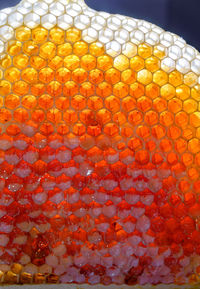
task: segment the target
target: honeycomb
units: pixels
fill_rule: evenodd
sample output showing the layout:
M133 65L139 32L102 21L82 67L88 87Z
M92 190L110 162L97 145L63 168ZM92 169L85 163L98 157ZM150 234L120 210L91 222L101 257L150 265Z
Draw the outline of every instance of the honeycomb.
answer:
M200 82L200 55L194 48L186 44L183 39L148 22L92 10L81 0L23 0L15 7L0 11L0 283L75 283L132 285L159 284L189 284L198 283L200 279Z

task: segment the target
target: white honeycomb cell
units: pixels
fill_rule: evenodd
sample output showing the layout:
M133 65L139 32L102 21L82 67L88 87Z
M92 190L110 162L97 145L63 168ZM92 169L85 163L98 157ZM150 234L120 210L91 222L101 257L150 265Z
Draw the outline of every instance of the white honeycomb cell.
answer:
M83 40L89 43L91 43L97 40L98 38L98 33L95 29L91 28L89 28L84 30L83 30L82 34Z
M37 27L40 23L40 16L35 13L31 13L27 14L24 18L24 23L27 27L32 29Z
M163 59L161 63L161 67L165 72L169 73L175 69L175 62L172 58L168 57L164 59Z
M52 3L49 7L49 9L50 13L51 13L56 16L60 16L64 14L65 9L64 5L60 4L62 3L56 2L54 3Z
M10 40L14 35L14 31L12 27L8 26L4 26L0 28L0 38L1 40L6 41Z
M16 13L11 13L13 14L9 15L8 19L8 23L11 27L16 28L20 27L21 25L22 27L23 21L23 15L21 13L17 12L14 12Z
M113 31L110 29L106 28L100 31L99 32L99 41L105 44L109 42L113 39L114 35Z
M91 22L91 26L95 29L99 31L99 30L104 29L102 28L106 26L106 21L104 17L97 15L93 17L92 16Z
M26 14L31 12L33 7L31 3L26 1L22 2L17 6L17 11L23 14L23 15L27 15Z
M39 15L40 16L42 16L48 13L48 9L49 9L48 5L46 3L42 2L38 1L40 2L35 3L33 6L33 11Z
M106 45L106 48L107 54L113 57L115 57L121 53L121 45L116 41L110 41L112 42L108 42Z
M72 27L73 23L73 17L72 17L69 15L65 15L67 14L63 15L59 17L58 18L57 23L58 27L60 27L62 29L66 30L71 27Z
M51 14L48 14L44 15L41 19L41 23L44 28L49 29L53 28L56 24L57 23L57 19L56 16L55 16Z
M74 26L78 29L82 30L87 28L90 24L90 18L88 16L84 15L79 15L75 17L74 20Z
M2 26L7 23L7 21L8 15L6 13L0 12L0 25Z

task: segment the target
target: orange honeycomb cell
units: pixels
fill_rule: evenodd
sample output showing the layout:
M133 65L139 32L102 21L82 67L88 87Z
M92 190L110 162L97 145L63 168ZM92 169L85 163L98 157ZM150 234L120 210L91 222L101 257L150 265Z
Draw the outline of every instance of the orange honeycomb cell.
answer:
M18 28L17 28L15 32L16 39L22 42L27 41L30 39L31 35L31 29L27 28L29 27L22 26Z
M138 109L142 111L143 112L145 112L151 109L152 105L152 103L151 99L148 98L144 96L140 98L137 100L137 105Z
M72 108L74 108L76 110L83 110L85 108L86 104L86 98L80 95L76 95L72 97L71 104Z
M120 81L121 76L119 71L118 70L114 68L111 68L105 72L105 79L108 83L113 84L114 84Z
M91 96L95 94L95 86L89 82L83 82L80 86L80 92L83 96L87 97Z
M95 43L90 44L89 49L90 53L94 56L97 57L103 55L105 51L104 46L103 47L102 43L98 42L93 42Z
M80 61L79 57L75 55L69 55L65 57L64 60L64 66L68 69L73 71L74 70L79 67Z
M89 71L95 68L96 66L96 58L93 56L89 54L84 55L81 59L81 67L87 71Z
M134 56L132 59L131 57L130 64L131 69L133 69L133 71L139 71L143 69L145 65L144 59L139 56Z
M173 98L169 100L168 104L168 108L171 112L176 114L177 113L180 111L181 111L182 107L182 101L180 99L176 98Z
M28 66L29 62L29 58L28 56L24 54L21 54L13 57L13 63L15 67L16 65L16 68L21 69L23 69Z
M134 109L135 109L136 105L136 102L134 98L129 96L128 96L122 99L122 109L126 112L128 112Z
M5 107L9 108L10 109L14 109L18 106L20 105L20 100L19 96L12 94L10 94L6 96L4 101L5 103Z
M56 71L55 76L56 80L61 83L64 83L70 80L71 78L71 73L67 68L63 67L60 68ZM50 69L51 71L51 75L52 75L50 80L48 80L49 83L52 79L53 81L54 75L54 73L52 69Z
M52 96L48 95L49 94L45 94L41 96L38 98L38 105L42 108L46 110L52 107L54 102Z
M64 96L72 96L78 93L78 85L73 81L67 81L64 85L63 92Z
M4 80L0 80L0 94L1 96L5 96L10 93L11 89L11 85L8 81Z
M36 107L37 103L37 98L35 96L31 95L27 95L23 97L21 101L21 103L24 107L24 108L28 109L32 109Z
M109 83L105 82L102 82L101 84L100 82L96 88L96 94L99 96L104 98L110 95L111 95L112 91L112 87Z
M39 70L45 67L47 63L46 62L44 59L38 56L31 56L30 59L30 63L32 67L38 70Z
M36 69L32 68L27 68L23 70L21 74L22 79L28 83L31 84L36 83L38 79L38 73Z
M179 99L184 100L188 99L190 96L190 88L187 86L183 84L183 85L178 86L176 89L176 95Z
M52 81L53 81L54 77L54 72L51 68L47 67L43 68L39 71L39 79L41 82L48 83Z
M90 82L94 84L98 84L102 82L104 79L104 75L102 71L98 69L95 69L89 72L89 77L88 77Z
M64 43L57 46L57 52L58 56L65 57L71 54L72 50L72 45L69 43Z
M74 110L70 109L69 109L65 111L63 115L63 120L69 125L77 122L78 118L77 114Z
M0 111L0 123L4 124L10 121L12 118L11 112L7 109L1 108Z
M65 36L65 32L61 29L57 27L52 29L51 29L49 33L49 37L50 41L51 41L57 44L63 44L64 42Z
M176 91L174 87L173 86L169 84L166 84L162 86L160 91L161 97L162 97L168 101L174 97L176 96Z
M49 41L50 42L46 42L40 46L40 51L39 55L45 59L52 59L56 54L56 45L53 43Z
M24 123L29 119L29 115L27 110L23 108L17 108L14 112L14 119L15 121L20 123Z
M110 96L106 98L104 103L105 103L106 108L112 112L112 113L116 112L120 110L120 102L119 98L118 98L114 96Z
M57 98L55 102L56 107L60 110L63 111L67 109L68 107L69 109L69 99L63 96L61 96Z
M49 67L55 70L60 68L63 67L63 60L60 56L56 56L50 60L49 59L49 64L48 62Z
M99 56L97 59L97 68L101 69L101 70L105 71L112 67L113 66L113 62L112 58L106 55L102 55L104 56Z
M4 75L5 79L11 82L12 83L16 81L20 80L20 72L17 68L13 67L10 68L9 68L5 71Z
M146 44L140 44L138 47L138 55L142 57L143 58L147 58L151 56L153 51L152 52L152 47L150 45Z
M39 27L34 29L33 28L32 35L32 39L37 43L42 43L46 41L48 36L48 30L44 29L46 28Z
M133 70L129 69L125 70L124 70L121 75L122 82L123 82L130 85L131 84L135 82L136 80L136 74Z
M9 55L14 56L20 54L20 53L22 49L22 43L19 41L11 41L8 43L7 52Z
M26 55L30 56L38 54L39 48L37 44L33 41L28 41L24 43L23 46L23 51Z
M89 98L88 99L87 104L90 109L96 111L102 108L103 106L103 102L102 98L101 98L97 96L93 96Z
M66 39L68 42L72 42L73 43L79 41L81 38L81 31L75 28L71 28L67 30L66 33Z
M113 94L118 97L122 99L123 98L127 96L129 92L129 88L128 85L122 82L119 82L113 86Z
M159 71L154 72L153 77L153 81L160 86L161 86L165 85L168 81L168 77L167 73L161 70L157 70Z
M57 81L54 81L50 82L47 86L47 93L48 93L52 96L56 97L60 95L62 92L62 85Z
M54 108L50 109L47 113L47 120L53 123L59 123L62 119L62 114L57 108Z
M87 80L87 75L88 77L87 71L82 68L79 68L75 69L72 73L72 80L77 83L82 83Z
M78 56L82 56L87 54L88 50L88 46L87 43L86 43L83 41L78 41L80 42L75 42L73 46L73 53Z
M135 84L130 85L130 95L136 98L138 98L144 95L145 93L145 89L144 85L141 84L137 82L133 83Z

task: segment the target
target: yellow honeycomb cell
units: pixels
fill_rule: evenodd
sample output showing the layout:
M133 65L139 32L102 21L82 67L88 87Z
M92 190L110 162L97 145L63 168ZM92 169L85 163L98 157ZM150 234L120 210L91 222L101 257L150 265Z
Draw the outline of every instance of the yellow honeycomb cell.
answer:
M151 56L153 51L152 47L150 45L143 43L145 44L140 44L138 47L138 55L145 59Z
M138 56L136 56L132 58L131 57L130 63L130 67L135 71L139 71L143 69L145 65L144 59L141 57L137 55Z
M7 50L8 54L12 56L18 55L21 51L22 49L22 43L19 41L11 41L8 43Z
M51 41L57 44L63 44L64 42L65 36L65 32L61 29L57 27L52 29L51 30L49 33L49 37L50 41Z
M160 86L161 86L165 85L168 81L168 77L167 73L161 70L156 71L153 75L153 81Z
M40 51L39 55L45 59L52 59L56 54L56 45L53 43L49 41L50 42L47 42L41 45L40 47Z
M27 28L29 27L23 26L18 28L17 28L15 32L16 39L22 42L30 40L31 34L31 29Z
M114 67L120 71L123 71L129 68L129 60L126 56L122 55L120 55L116 57L114 61Z
M33 29L32 34L32 39L37 43L42 43L46 41L48 36L48 30L45 29L41 27Z

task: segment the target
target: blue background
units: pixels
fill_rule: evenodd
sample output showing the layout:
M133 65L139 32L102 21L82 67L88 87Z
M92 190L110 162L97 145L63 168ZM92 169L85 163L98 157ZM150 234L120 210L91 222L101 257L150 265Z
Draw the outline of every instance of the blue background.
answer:
M144 19L158 25L164 29L175 33L183 37L188 43L192 45L200 51L200 0L86 0L87 5L97 10L106 11L112 13L116 13L131 16L135 18ZM0 9L11 6L13 6L20 2L19 0L0 0Z

